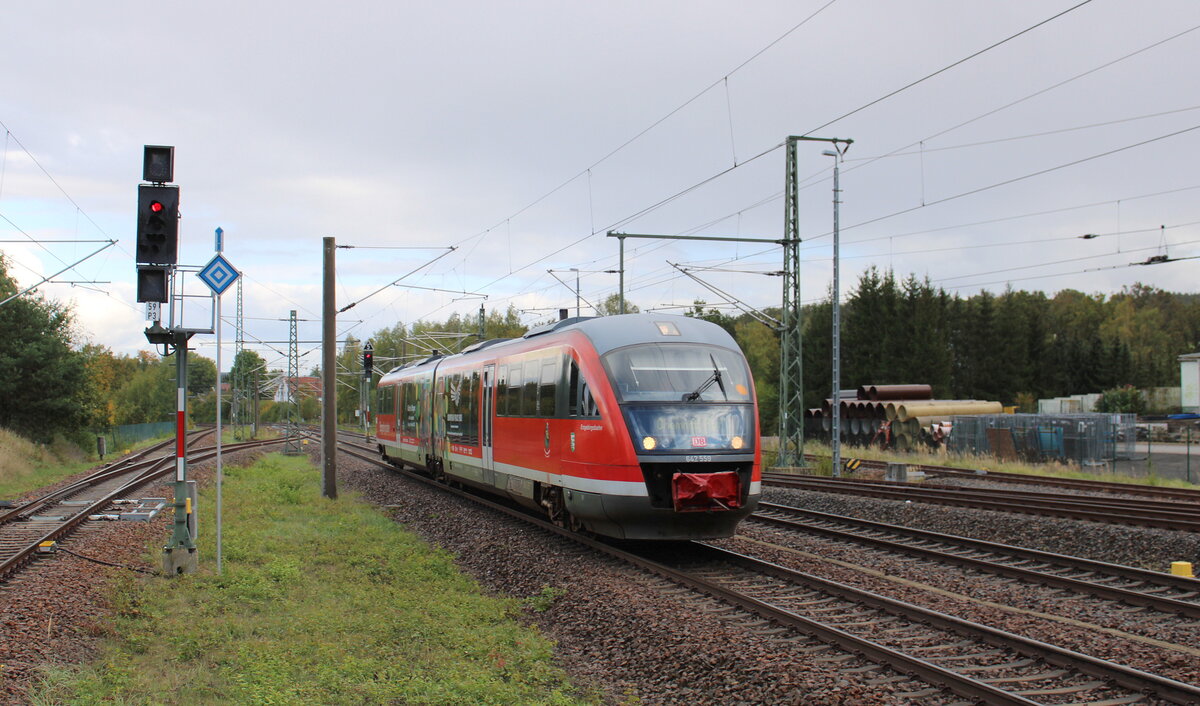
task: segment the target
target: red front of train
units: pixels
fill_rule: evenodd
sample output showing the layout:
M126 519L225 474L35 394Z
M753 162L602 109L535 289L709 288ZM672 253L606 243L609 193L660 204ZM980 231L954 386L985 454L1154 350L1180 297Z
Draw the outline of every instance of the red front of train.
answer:
M732 338L718 325L687 317L636 314L610 317L569 319L534 330L522 338L481 342L456 355L422 361L395 369L382 378L377 389L376 431L381 453L390 460L498 494L539 509L564 526L585 528L598 534L629 539L688 539L732 536L738 522L755 509L761 489L758 417L752 380L744 357Z

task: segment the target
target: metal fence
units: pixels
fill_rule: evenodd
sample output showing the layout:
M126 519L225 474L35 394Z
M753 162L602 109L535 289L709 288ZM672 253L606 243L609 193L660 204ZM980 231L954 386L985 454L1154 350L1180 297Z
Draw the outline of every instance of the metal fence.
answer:
M109 453L118 453L141 441L148 439L168 436L174 433L176 424L173 420L164 422L135 424L115 426L107 429L103 435L107 440Z
M1087 414L1014 414L953 416L953 430L947 441L948 450L957 453L991 454L1001 456L1010 454L1029 461L1055 460L1076 463L1082 467L1104 465L1115 460L1131 458L1134 452L1136 414L1091 413Z

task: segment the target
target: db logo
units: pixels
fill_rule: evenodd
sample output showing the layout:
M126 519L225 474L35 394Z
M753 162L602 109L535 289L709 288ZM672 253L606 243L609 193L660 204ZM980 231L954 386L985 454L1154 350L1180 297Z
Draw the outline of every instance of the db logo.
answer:
M707 447L707 437L703 436L693 436L691 439L691 443L692 447Z

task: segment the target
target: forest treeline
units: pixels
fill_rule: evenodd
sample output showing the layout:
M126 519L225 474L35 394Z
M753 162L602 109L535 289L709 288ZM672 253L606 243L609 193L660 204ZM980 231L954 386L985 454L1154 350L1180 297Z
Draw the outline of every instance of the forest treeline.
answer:
M842 311L841 372L844 389L864 384L929 383L939 398L996 400L1021 407L1021 411L1036 411L1036 399L1102 391L1125 386L1141 388L1179 385L1178 356L1200 348L1200 295L1177 294L1137 283L1112 296L1061 289L1056 295L1009 289L999 294L984 292L968 297L958 297L913 276L899 281L892 272L870 269L861 276ZM831 388L832 310L828 301L806 308L804 326L804 375L807 406L817 406Z
M1200 295L1173 293L1138 284L1112 296L1064 290L1054 295L1016 290L960 297L912 276L899 281L892 272L872 269L862 275L842 306L842 388L864 384L929 383L941 398L998 400L1031 412L1038 398L1100 391L1130 385L1140 388L1178 385L1178 355L1200 350ZM82 441L87 434L118 425L171 420L176 406L175 358L148 351L126 356L99 345L79 345L69 309L36 295L25 295L0 306L0 426L40 442L61 436ZM376 360L373 381L393 366L437 352L454 352L480 339L480 318L455 314L443 321L393 324L370 335ZM758 392L764 434L778 426L779 332L746 315L734 317L697 300L687 315L714 321L730 332L748 356ZM827 301L805 307L803 314L803 374L806 406L815 407L831 392L831 303ZM286 419L290 406L273 401L284 366L270 367L258 353L245 349L234 362L230 377L258 386L261 421ZM363 341L350 337L337 354L339 422L354 422L360 399ZM215 420L216 365L210 358L192 354L188 366L189 409L194 422ZM483 338L516 337L528 330L512 306L487 312L482 323ZM310 390L292 410L302 420L319 419L319 404ZM0 257L0 301L18 290ZM599 305L604 315L617 312L615 294ZM778 318L778 309L764 312ZM226 394L224 415L230 412Z

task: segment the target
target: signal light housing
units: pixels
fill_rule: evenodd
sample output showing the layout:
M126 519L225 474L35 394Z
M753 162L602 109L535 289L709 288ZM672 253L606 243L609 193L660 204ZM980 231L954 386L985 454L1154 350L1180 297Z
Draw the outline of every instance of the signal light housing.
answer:
M165 303L169 301L168 290L168 267L156 266L137 265L137 302L156 302Z
M149 182L164 183L173 181L173 166L174 146L144 145L143 180Z
M141 264L174 265L177 261L179 188L172 186L162 186L138 185L138 205L136 239L136 262Z

